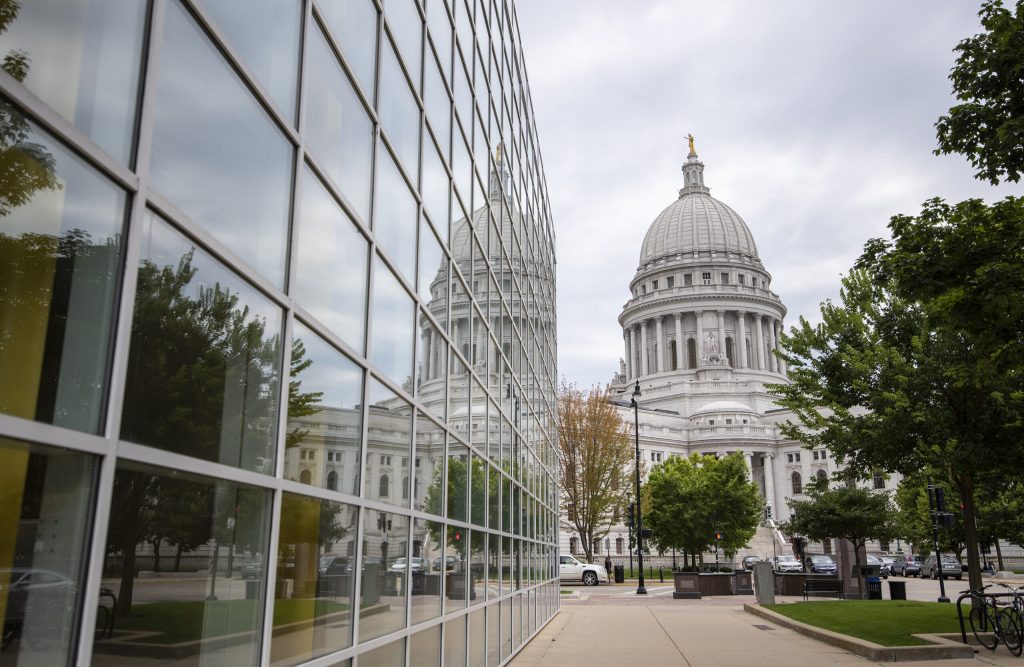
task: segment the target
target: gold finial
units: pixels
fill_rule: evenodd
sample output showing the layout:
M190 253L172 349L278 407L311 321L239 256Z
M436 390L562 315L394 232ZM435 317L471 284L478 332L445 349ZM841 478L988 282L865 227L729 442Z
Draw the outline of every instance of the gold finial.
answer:
M496 148L495 155L495 162L500 164L502 157L503 147L503 143L499 142Z
M689 148L689 154L696 155L695 147L694 142L694 138L692 134L688 134L687 136Z

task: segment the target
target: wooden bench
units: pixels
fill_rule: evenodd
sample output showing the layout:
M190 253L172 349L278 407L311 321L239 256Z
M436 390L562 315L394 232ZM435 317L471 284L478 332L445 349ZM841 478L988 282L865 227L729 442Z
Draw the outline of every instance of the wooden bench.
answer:
M809 579L804 582L803 596L806 601L811 596L834 596L845 600L843 580L839 579Z

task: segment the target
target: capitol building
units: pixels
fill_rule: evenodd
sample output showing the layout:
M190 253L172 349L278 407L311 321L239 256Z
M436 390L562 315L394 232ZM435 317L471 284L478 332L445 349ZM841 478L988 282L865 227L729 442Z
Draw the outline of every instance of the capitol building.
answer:
M772 276L763 262L749 226L734 209L712 196L705 182L704 166L691 141L678 198L659 213L648 229L640 249L638 267L629 287L631 295L618 318L624 340L623 355L610 389L625 398L617 402L632 434L634 417L628 398L638 380L642 394L639 400L639 435L641 455L649 469L672 456L744 454L751 477L778 522L789 518L788 499L803 498L803 487L815 478L830 476L838 466L825 449L808 450L782 435L779 426L794 415L778 405L765 386L788 382L785 364L775 353L787 311L779 295L772 290ZM761 527L747 549L737 553L770 557L774 551L789 553L789 541L779 530ZM595 558L628 554L628 527L617 524L595 549ZM896 488L894 478L878 473L867 484L879 490ZM568 530L561 538L563 551L583 552ZM830 544L811 544L808 550L829 553Z

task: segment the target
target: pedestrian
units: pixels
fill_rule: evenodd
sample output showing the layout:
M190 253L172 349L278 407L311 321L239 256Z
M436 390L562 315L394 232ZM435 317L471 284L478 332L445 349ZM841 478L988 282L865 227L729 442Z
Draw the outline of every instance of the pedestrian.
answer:
M612 571L612 562L610 558L610 555L606 555L605 561L604 565L606 570L610 579Z

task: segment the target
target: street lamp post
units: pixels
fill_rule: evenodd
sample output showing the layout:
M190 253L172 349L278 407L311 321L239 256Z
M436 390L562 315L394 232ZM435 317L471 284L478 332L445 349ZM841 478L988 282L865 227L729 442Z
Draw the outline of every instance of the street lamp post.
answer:
M641 395L639 382L637 379L630 403L634 409L635 443L635 449L636 465L635 469L636 481L636 538L638 556L639 580L636 594L646 596L647 592L644 584L643 563L643 540L640 476L640 456L638 422L638 404L637 400Z

